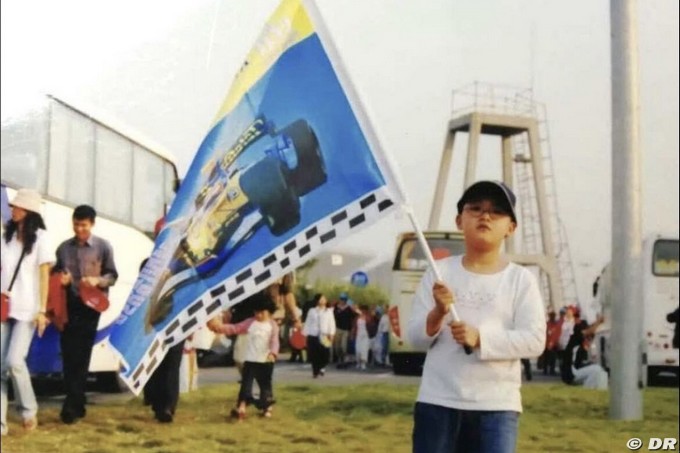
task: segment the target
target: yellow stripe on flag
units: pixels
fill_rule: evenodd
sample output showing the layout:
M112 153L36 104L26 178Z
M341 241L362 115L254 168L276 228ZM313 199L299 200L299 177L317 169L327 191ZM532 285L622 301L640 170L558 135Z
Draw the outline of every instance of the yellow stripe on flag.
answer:
M254 46L249 53L240 71L237 75L226 98L218 112L214 122L216 123L231 111L240 101L244 95L271 67L285 50L308 37L314 32L312 23L300 0L283 0L277 9L269 19Z

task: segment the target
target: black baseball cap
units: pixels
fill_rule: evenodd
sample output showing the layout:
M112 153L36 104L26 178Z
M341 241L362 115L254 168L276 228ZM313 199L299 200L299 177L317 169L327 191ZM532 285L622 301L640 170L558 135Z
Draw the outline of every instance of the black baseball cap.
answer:
M503 182L491 180L485 180L476 182L469 186L464 192L457 204L458 215L462 213L464 205L468 203L485 199L490 199L498 203L499 207L503 207L510 215L513 221L517 224L517 220L515 212L516 197L512 190Z

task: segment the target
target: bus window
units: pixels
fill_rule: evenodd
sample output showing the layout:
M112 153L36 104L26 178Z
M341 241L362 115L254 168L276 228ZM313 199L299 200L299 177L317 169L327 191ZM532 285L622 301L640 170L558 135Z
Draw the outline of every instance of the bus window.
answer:
M132 143L121 135L102 127L97 127L97 134L95 172L95 205L100 212L105 213L113 218L130 223L132 210ZM163 213L159 208L155 213Z
M164 206L164 212L169 205L170 205L174 198L176 192L178 188L178 181L174 165L166 161L164 164L165 175L164 186L164 200L163 198Z
M2 180L26 187L35 188L40 191L44 192L47 179L47 154L49 135L49 127L45 108L37 108L24 116L3 121L2 128L1 153L2 157L1 176Z
M393 270L414 271L422 271L426 269L429 264L417 238L404 240L398 251ZM435 259L440 259L454 255L459 255L464 253L464 244L462 240L458 239L436 238L427 238L428 244Z
M62 199L75 206L81 204L93 204L94 184L94 165L95 127L93 122L87 118L68 108L57 103L53 103L51 114L49 173L49 195Z
M133 224L144 231L153 231L155 223L158 218L158 211L162 212L165 196L164 183L165 179L164 176L165 170L163 166L163 162L158 156L147 151L142 148L135 145L134 158L133 195L135 202L133 205Z
M653 273L655 276L670 277L679 277L679 242L676 240L659 240L654 243L653 260Z

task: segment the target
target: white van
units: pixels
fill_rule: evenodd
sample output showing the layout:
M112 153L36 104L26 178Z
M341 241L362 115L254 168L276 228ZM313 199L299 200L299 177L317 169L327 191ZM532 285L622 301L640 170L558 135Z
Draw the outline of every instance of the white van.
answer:
M679 280L679 248L678 233L673 234L653 234L643 241L641 268L643 295L643 342L645 349L647 372L647 385L653 385L660 375L672 373L678 376L680 362L679 351L672 346L675 325L667 321L667 316L678 308ZM598 328L591 352L598 357L603 367L609 370L610 352L611 311L612 307L611 292L611 277L610 266L606 265L598 279L594 299L595 310L604 316L605 322Z

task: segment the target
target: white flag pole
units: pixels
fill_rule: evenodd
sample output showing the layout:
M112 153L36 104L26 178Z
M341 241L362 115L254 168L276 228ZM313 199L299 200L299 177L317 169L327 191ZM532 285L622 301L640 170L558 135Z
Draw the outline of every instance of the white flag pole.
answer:
M443 281L441 274L436 263L420 226L410 206L403 206L402 209L408 215L417 237L420 245L425 255L427 260L435 275L436 281ZM460 318L457 313L454 306L450 304L450 312L454 321L459 322Z

